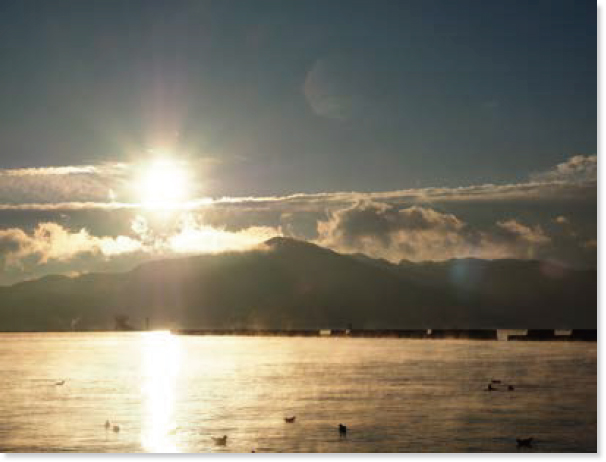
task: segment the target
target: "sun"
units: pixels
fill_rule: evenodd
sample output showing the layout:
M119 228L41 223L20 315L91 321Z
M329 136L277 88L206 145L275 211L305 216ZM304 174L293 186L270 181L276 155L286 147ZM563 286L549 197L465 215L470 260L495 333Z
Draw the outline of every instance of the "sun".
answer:
M182 164L174 160L168 159L157 159L144 168L140 176L137 181L136 188L140 201L145 205L149 207L175 207L187 199L191 188L189 178L187 172Z

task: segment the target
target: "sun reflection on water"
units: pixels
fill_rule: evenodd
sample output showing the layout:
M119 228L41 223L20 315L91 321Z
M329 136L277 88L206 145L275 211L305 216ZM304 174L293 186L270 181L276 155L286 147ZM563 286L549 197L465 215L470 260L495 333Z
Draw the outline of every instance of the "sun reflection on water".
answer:
M178 339L167 331L157 331L143 334L143 375L142 392L144 399L144 418L141 442L143 447L146 451L163 453L180 452L175 440L177 430L174 418L175 388L179 366L180 355Z

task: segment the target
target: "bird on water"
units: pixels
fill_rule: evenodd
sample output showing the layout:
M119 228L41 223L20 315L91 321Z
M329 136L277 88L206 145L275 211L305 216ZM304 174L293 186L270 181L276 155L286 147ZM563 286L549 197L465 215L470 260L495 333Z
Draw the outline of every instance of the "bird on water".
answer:
M532 448L533 438L531 437L527 438L516 438L517 447L520 448L524 447L528 448Z
M346 437L347 433L347 427L344 425L340 423L339 426L339 433L342 438Z
M216 445L225 446L227 443L227 435L222 436L224 437L212 437L213 440Z

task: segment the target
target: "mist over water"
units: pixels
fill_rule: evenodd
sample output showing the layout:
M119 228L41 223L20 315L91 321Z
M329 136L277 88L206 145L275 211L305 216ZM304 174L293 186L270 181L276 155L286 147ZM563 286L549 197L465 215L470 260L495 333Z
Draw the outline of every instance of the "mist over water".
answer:
M88 333L0 334L0 449L4 452L76 451L81 452L299 452L447 452L478 451L595 452L597 448L597 344L581 342L518 342L380 339L178 336L152 331L148 333ZM516 449L515 437L535 437L533 449ZM483 391L492 378L503 381L495 392ZM338 438L338 423L348 425L347 439ZM211 437L228 436L227 446L216 446ZM119 432L104 429L106 420L121 427ZM283 417L296 416L296 423L286 424ZM506 391L509 384L514 385L515 391Z

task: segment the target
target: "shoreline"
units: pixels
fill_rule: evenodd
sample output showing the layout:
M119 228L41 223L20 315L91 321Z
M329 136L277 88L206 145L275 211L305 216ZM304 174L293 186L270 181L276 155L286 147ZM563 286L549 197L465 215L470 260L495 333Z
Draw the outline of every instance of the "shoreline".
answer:
M220 336L286 337L331 338L373 338L431 340L472 340L483 341L578 342L597 342L597 329L573 329L567 334L557 334L555 329L516 329L528 331L524 334L498 331L510 331L514 329L169 329L165 329L175 335ZM154 330L94 330L72 331L0 331L0 333L65 333L69 332L78 333L133 333L154 332Z

